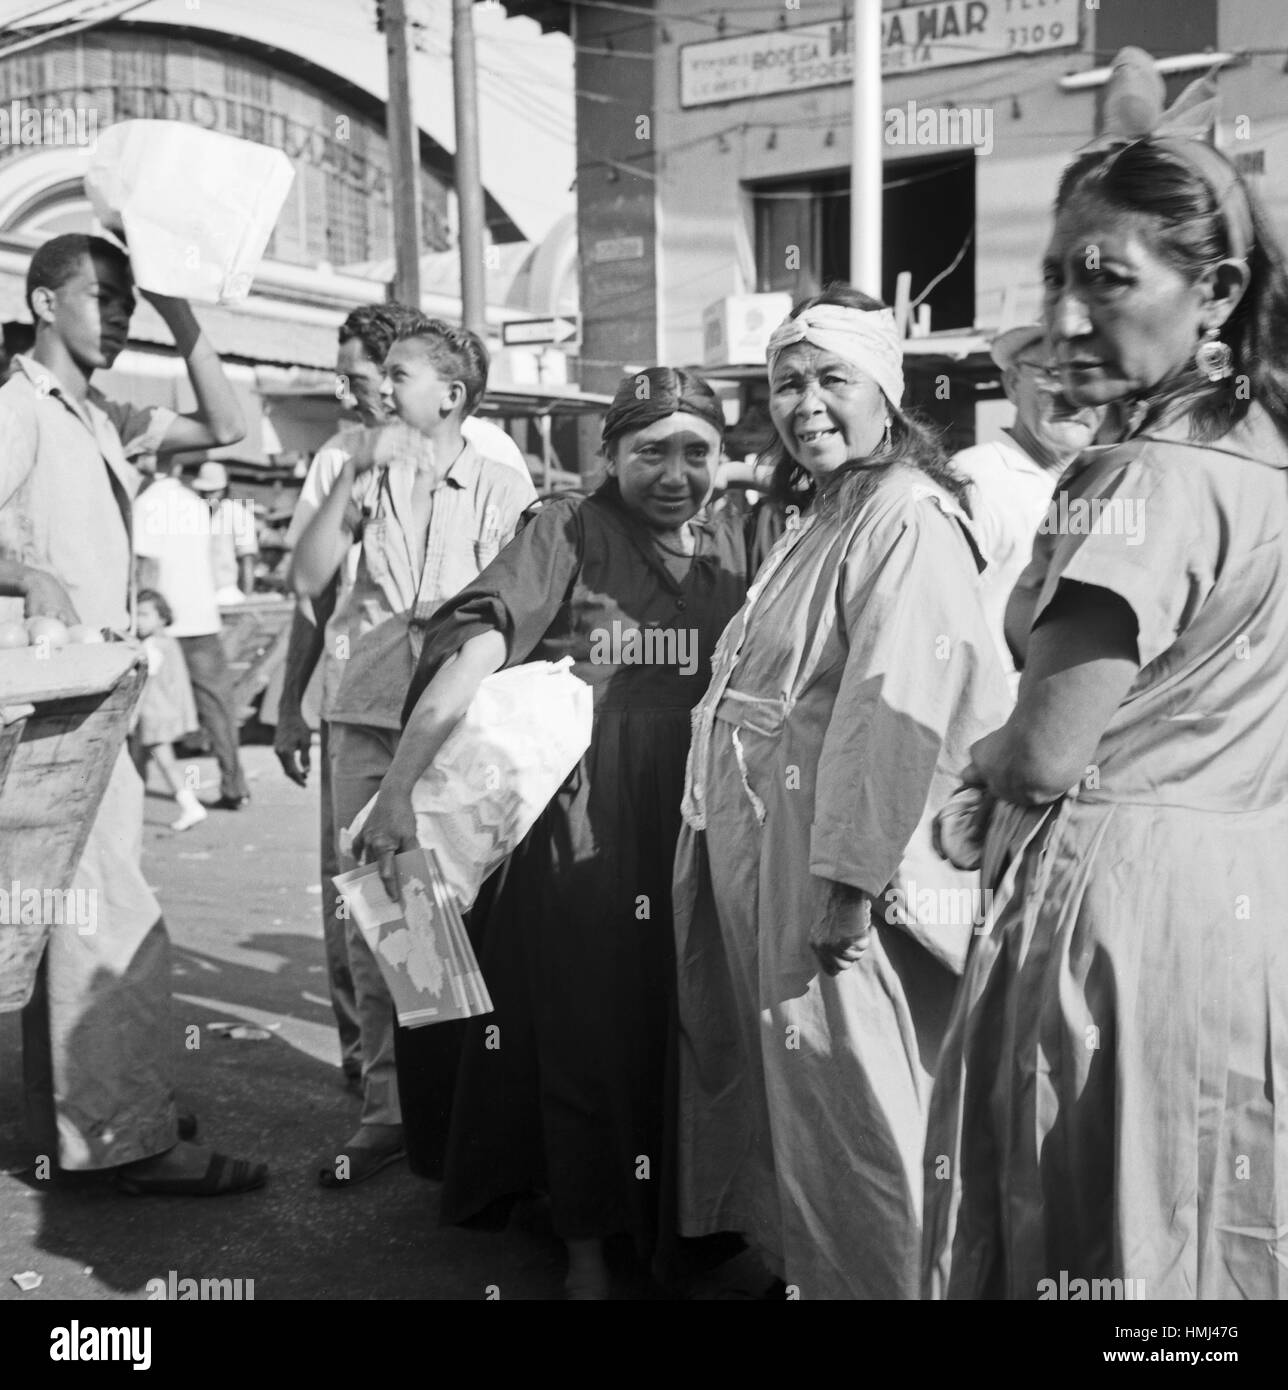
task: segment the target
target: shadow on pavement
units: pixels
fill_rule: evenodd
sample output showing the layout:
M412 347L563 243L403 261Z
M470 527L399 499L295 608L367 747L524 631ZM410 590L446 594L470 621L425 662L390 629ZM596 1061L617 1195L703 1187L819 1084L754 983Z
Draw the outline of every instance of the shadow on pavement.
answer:
M6 1255L0 1298L147 1298L150 1280L217 1279L252 1281L255 1299L458 1299L558 1297L562 1271L562 1247L548 1232L529 1226L494 1235L437 1226L437 1185L412 1176L405 1163L392 1166L358 1188L337 1193L321 1190L314 1175L320 1159L333 1153L357 1124L359 1101L344 1088L340 1068L314 1054L338 1055L317 940L297 933L247 934L235 947L277 962L273 968L240 964L191 949L175 947L172 1033L179 1099L200 1118L200 1140L227 1154L266 1160L271 1171L266 1189L221 1198L127 1197L94 1175L35 1176L33 1147L23 1134L18 1014L0 1016L0 1170L0 1223ZM208 1028L211 1023L274 1025L263 1040L238 1039ZM28 1267L44 1274L46 1281L35 1295L18 1293L8 1276Z

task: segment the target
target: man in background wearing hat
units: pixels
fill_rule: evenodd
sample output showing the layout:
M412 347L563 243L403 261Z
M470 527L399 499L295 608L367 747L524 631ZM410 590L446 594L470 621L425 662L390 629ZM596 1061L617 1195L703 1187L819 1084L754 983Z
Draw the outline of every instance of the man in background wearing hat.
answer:
M258 546L253 503L248 499L235 499L230 496L227 470L221 462L209 460L201 465L191 486L206 498L212 514L212 558L217 602L221 604L239 603L254 590L254 572Z
M1079 452L1093 442L1103 412L1075 406L1066 399L1048 365L1050 357L1042 327L1032 323L1002 333L992 342L992 357L1002 371L1002 385L1008 399L1016 408L1016 417L1005 438L977 445L955 454L952 465L970 481L974 534L989 565L981 577L981 601L1013 691L1019 678L1003 631L1007 603L1015 584L1031 557L1034 537L1047 514L1058 479Z
M221 638L222 623L215 579L215 524L205 499L182 479L182 468L176 464L168 477L160 477L139 497L134 516L134 541L139 587L155 588L164 594L175 616L168 632L179 640L187 665L201 728L205 733L220 771L221 794L214 807L239 810L249 801L249 792L240 762L232 682Z

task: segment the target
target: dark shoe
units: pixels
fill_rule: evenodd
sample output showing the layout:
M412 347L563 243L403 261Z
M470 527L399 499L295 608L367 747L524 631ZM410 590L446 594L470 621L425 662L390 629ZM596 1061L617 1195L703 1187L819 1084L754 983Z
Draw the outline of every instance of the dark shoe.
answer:
M200 1178L181 1178L170 1176L140 1174L132 1175L120 1170L115 1176L114 1185L119 1192L134 1196L172 1195L179 1196L223 1196L254 1190L264 1185L268 1174L267 1165L214 1153L211 1157L205 1174Z
M687 1281L687 1299L701 1301L756 1301L764 1299L780 1299L785 1297L785 1284L771 1275L756 1252L746 1247L742 1252L711 1269L690 1275Z
M177 1119L177 1131L180 1141L192 1141L197 1137L198 1129L198 1118L194 1113L185 1111L179 1113Z
M214 801L203 803L208 809L238 811L249 805L250 797L248 793L240 796L223 795Z

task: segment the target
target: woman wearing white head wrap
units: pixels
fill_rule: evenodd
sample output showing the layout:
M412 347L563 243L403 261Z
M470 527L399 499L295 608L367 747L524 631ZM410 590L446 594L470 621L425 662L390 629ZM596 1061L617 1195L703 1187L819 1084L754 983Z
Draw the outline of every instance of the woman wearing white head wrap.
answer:
M788 525L717 649L710 691L695 712L675 894L681 1033L681 1212L684 1234L741 1230L777 1274L807 1299L917 1296L925 1106L939 1038L974 922L974 877L938 860L929 841L933 816L951 792L972 740L1003 717L1008 695L977 597L978 560L961 503L963 489L930 436L902 412L901 348L889 310L843 285L801 305L770 340L770 410L778 438L770 453Z

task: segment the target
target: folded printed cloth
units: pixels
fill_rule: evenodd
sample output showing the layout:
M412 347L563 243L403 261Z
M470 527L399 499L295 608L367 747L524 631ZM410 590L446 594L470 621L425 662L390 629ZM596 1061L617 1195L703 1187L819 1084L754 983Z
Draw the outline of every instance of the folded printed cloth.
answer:
M932 842L936 853L960 870L978 869L982 861L984 841L995 800L985 787L973 784L963 784L950 797L935 817L932 830Z

